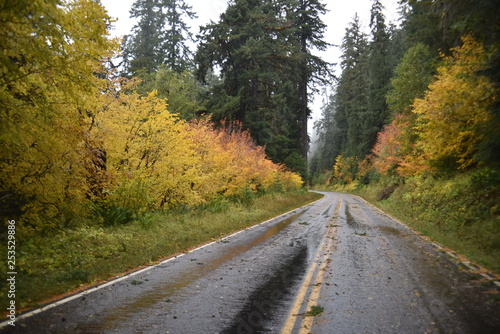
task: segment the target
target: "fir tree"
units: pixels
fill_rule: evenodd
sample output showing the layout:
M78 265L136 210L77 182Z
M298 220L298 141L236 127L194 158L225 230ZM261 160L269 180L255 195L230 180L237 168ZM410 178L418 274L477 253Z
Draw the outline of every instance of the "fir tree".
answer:
M310 112L307 106L308 100L308 86L326 71L326 63L310 53L310 47L323 48L327 45L321 41L324 26L318 16L325 8L317 1L306 1L278 0L273 1L251 0L232 1L218 22L205 26L201 43L197 53L198 75L202 81L211 68L218 66L221 71L221 84L212 90L212 97L207 108L212 111L215 120L229 119L242 121L245 127L249 129L257 143L266 146L268 154L274 161L287 164L290 168L305 173L305 163L308 148L307 121Z
M338 131L337 135L340 146L340 151L345 152L347 156L356 156L360 157L366 153L366 148L367 144L363 139L363 131L366 127L366 122L368 110L369 88L368 47L368 42L367 37L361 30L359 19L356 15L346 32L341 48L343 52L341 64L342 73L337 87L336 98L336 105L337 103L335 118L337 123Z
M165 57L163 64L168 68L180 73L190 68L192 64L192 59L193 55L186 43L194 40L191 32L184 19L186 18L191 19L195 18L196 14L192 11L192 7L187 4L184 0L160 0L164 10L163 14L165 27L160 36L162 41L160 48Z
M185 22L185 18L191 19L195 17L192 7L188 6L184 0L136 0L132 6L130 16L138 21L134 27L131 34L125 37L123 45L123 53L125 69L124 74L128 76L136 76L142 71L146 73L155 73L162 65L179 73L189 68L192 56L185 42L194 39Z
M323 51L324 51L328 45L323 39L326 26L319 16L326 13L326 8L324 4L317 0L298 0L296 4L295 21L295 31L299 44L299 51L297 55L299 76L298 86L298 92L299 102L298 106L299 122L301 130L301 154L306 161L309 148L309 139L307 130L308 117L309 119L311 111L308 107L309 96L309 92L308 88L311 83L318 82L325 84L329 75L328 64L318 57L311 55L311 47Z
M371 18L370 23L372 40L370 44L369 71L369 96L368 113L362 124L363 128L363 144L359 151L363 156L368 153L376 142L377 134L388 121L389 111L386 101L386 95L389 87L392 70L390 66L391 65L389 52L390 44L389 36L385 22L385 18L382 12L383 6L379 0L375 0L371 10Z

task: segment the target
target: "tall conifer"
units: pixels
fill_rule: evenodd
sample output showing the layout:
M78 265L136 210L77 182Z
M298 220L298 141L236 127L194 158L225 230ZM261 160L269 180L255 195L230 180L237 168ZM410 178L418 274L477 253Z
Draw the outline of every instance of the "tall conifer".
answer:
M307 122L310 112L307 105L309 100L308 94L311 83L319 81L326 77L327 64L310 52L312 48L324 49L327 44L322 41L324 26L319 16L326 9L318 0L236 0L231 2L219 21L205 27L201 43L196 56L199 78L203 79L212 67L218 67L221 72L222 83L213 89L208 109L212 111L216 120L225 118L240 120L251 132L257 143L266 145L268 153L274 161L286 164L295 170L305 173L305 163L308 147Z
M390 36L385 21L385 15L382 13L383 7L379 0L375 0L372 7L370 24L371 30L371 37L369 63L369 97L368 112L365 119L362 120L363 134L363 143L360 152L363 156L369 152L375 143L377 138L377 134L388 121L389 111L386 101L386 95L389 88L392 69L391 65L389 52L390 44Z
M191 61L191 54L186 44L193 37L184 19L191 19L196 17L191 6L187 5L184 0L135 0L129 15L138 21L133 28L131 34L126 36L123 45L123 53L125 69L124 75L133 76L143 71L147 73L155 73L161 65L180 73L188 68Z

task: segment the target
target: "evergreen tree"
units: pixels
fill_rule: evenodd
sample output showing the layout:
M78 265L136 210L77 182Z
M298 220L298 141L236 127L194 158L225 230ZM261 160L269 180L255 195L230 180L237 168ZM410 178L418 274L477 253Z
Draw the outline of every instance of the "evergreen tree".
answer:
M486 46L497 44L500 38L500 27L498 20L500 13L500 7L497 0L433 0L432 12L439 17L438 23L442 42L441 49L448 51L451 47L455 47L461 45L461 38L466 34L471 33Z
M195 17L192 7L188 6L184 0L135 0L129 15L139 22L133 27L132 34L126 36L123 45L123 53L125 69L124 74L128 76L135 76L142 72L149 73L155 73L162 65L179 73L189 68L191 54L186 44L187 40L192 40L192 35L184 20L184 17L191 19Z
M432 80L432 76L436 68L436 62L427 46L421 43L418 43L406 52L400 63L395 70L395 74L391 79L391 87L387 94L387 101L393 114L401 114L399 113L411 114L411 107L415 98L422 98L428 86Z
M300 47L300 51L297 55L298 61L299 80L298 85L299 109L298 113L301 132L301 152L304 159L307 160L307 154L309 150L309 145L308 128L307 124L311 112L308 106L309 95L308 86L316 81L323 83L328 82L324 79L329 75L328 64L318 57L313 56L310 49L315 48L322 51L329 45L323 39L326 26L319 16L326 13L326 6L317 0L298 0L296 5L297 9L295 15L295 34L298 39Z
M390 44L389 34L385 22L385 18L382 12L383 6L379 0L375 0L371 10L371 18L370 23L372 38L370 45L369 70L369 101L367 117L363 121L361 125L363 130L361 134L363 138L360 152L362 156L366 155L371 149L376 142L377 134L388 121L389 113L386 101L386 95L389 87L391 74L392 70L390 66L391 64L389 52Z
M389 44L388 55L387 59L388 65L393 71L400 62L408 47L405 41L406 37L405 31L401 28L391 23L388 28L389 40Z
M163 16L164 20L165 28L160 37L162 41L160 48L165 57L163 64L168 68L180 73L190 68L192 64L192 59L193 55L186 44L189 41L193 41L193 36L183 18L187 18L191 19L196 18L196 14L192 11L192 7L187 4L184 0L160 0L165 12Z
M402 28L404 32L406 48L409 48L417 43L421 43L428 46L432 50L436 50L436 51L442 47L442 35L439 29L439 16L432 8L434 0L401 0L402 15L403 17Z
M336 106L335 95L332 94L329 98L329 101L323 106L322 111L321 119L315 123L314 127L318 134L317 143L317 148L316 152L311 159L311 163L310 170L313 177L315 173L324 170L331 169L335 161L335 159L341 152L342 144L346 141L341 136L343 132L341 130L347 126L336 116ZM315 164L313 167L312 163L314 159Z
M366 153L368 144L363 139L363 131L366 127L366 122L368 111L369 90L368 45L367 37L361 30L359 19L357 14L347 30L341 48L343 53L341 57L341 65L342 73L337 87L336 98L336 111L335 118L338 130L337 137L340 150L350 156L362 157Z
M288 98L282 89L293 71L290 67L288 49L283 36L285 31L291 27L277 2L266 2L258 0L239 0L230 3L225 13L221 15L220 21L203 28L204 34L196 56L199 79L204 80L207 73L216 65L220 68L222 81L214 87L207 108L211 112L215 121L232 120L242 121L245 127L249 129L258 144L267 145L268 154L276 161L283 163L292 148L298 146L298 142L290 138L298 138L299 134L289 135L298 131L291 126L290 116L294 117L288 107Z
M289 167L304 174L308 147L307 122L310 112L307 106L308 85L319 80L326 68L326 63L309 53L311 47L324 48L327 44L321 41L323 26L318 16L325 8L317 1L277 0L273 1L251 0L237 0L230 3L225 13L221 14L220 22L211 24L204 28L204 34L197 53L198 77L202 80L214 65L220 67L222 83L212 89L212 96L207 107L213 114L215 120L229 119L242 121L245 127L249 129L257 143L266 146L267 152L274 161L284 163Z
M130 13L130 17L138 20L138 23L133 27L132 34L125 36L123 44L123 54L125 70L124 75L137 75L140 70L144 70L149 73L153 72L158 68L161 63L158 53L159 37L159 33L162 23L161 18L158 14L158 9L154 0L137 0L132 6Z

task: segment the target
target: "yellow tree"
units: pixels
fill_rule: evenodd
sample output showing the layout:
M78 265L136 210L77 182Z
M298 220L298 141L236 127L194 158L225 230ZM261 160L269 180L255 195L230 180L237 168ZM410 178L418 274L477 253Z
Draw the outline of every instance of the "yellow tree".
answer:
M111 21L102 6L91 0L62 1L56 0L21 0L17 1L3 1L0 7L0 43L2 51L0 57L0 202L1 216L24 217L18 227L38 230L67 224L82 207L81 202L87 194L85 159L87 154L85 128L87 117L96 106L92 104L105 82L94 74L99 71L101 58L118 44L107 39L107 28Z
M345 157L346 156L342 155L337 156L336 161L333 167L333 176L337 181L338 183L343 184L348 184L354 181L356 177L358 166L358 158L349 156Z
M238 196L247 192L256 192L270 190L278 182L283 190L299 189L302 183L300 177L283 169L266 158L263 147L256 146L249 134L236 124L224 129L217 129L208 119L204 119L187 123L179 119L177 115L168 112L166 101L157 97L157 92L153 91L145 97L136 93L122 94L106 94L103 98L107 107L96 119L93 135L102 142L102 149L106 152L108 181L103 205L129 209L136 213L140 213L150 209L166 209L181 205L198 205L209 201L219 196Z
M94 136L102 141L102 145L107 157L107 168L111 181L108 185L108 200L119 206L141 212L151 208L164 208L180 204L197 204L203 201L196 190L195 185L200 183L197 162L200 158L195 153L192 141L186 128L186 124L179 119L177 115L168 112L166 101L157 97L157 92L153 91L146 96L141 96L136 93L122 94L109 94L104 96L106 109L97 116Z
M470 36L462 37L463 45L454 49L451 57L446 57L442 66L438 68L438 74L435 81L431 84L423 99L416 99L414 105L414 111L418 116L416 128L419 134L416 149L422 153L422 157L427 165L438 168L454 168L465 169L476 164L475 156L479 144L485 139L483 134L484 130L491 118L491 107L496 98L498 92L487 77L480 74L487 64L487 54L482 46ZM409 162L420 160L410 157L405 160Z

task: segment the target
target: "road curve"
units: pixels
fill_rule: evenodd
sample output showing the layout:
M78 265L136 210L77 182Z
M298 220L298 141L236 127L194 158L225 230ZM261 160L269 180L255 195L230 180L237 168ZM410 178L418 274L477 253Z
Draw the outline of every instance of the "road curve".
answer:
M500 333L499 288L462 269L448 256L412 231L356 196L334 193L324 193L324 198L314 203L160 264L78 295L45 311L20 317L15 326L4 326L0 331L9 333L299 333ZM321 306L322 313L314 316L308 313L312 306Z

